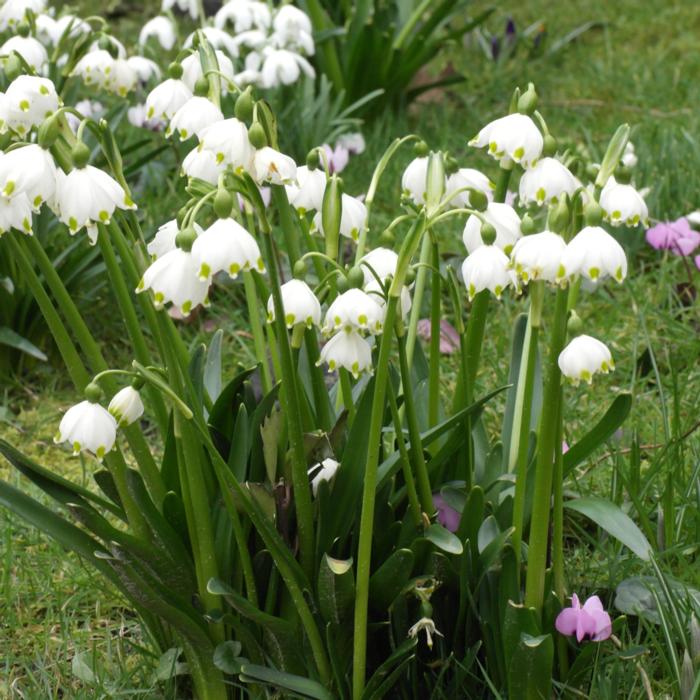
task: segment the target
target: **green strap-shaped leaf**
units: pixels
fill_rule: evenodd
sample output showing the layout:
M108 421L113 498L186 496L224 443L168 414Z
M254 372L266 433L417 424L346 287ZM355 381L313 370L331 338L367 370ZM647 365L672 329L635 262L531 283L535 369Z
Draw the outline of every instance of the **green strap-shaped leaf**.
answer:
M243 664L241 671L240 680L246 683L262 683L295 693L303 698L311 698L315 700L335 700L334 695L327 690L324 686L314 680L276 670L268 667L251 664Z
M409 549L399 549L394 551L370 578L369 589L369 597L372 608L382 613L386 612L394 600L400 593L410 578L415 558L413 551Z
M48 358L44 353L31 342L8 327L2 326L0 329L0 345L5 345L20 351L42 361L46 361Z
M520 700L548 700L551 696L552 674L554 647L552 636L548 634L536 637L523 632L519 642L511 657L511 661L508 672L509 697Z

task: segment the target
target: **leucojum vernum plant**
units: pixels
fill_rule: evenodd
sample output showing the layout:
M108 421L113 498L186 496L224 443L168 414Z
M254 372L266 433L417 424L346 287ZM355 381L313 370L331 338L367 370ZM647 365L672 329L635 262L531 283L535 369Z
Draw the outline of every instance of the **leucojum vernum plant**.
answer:
M76 391L76 402L57 422L56 440L92 464L95 490L75 484L36 462L2 441L3 456L63 507L60 515L3 481L0 502L93 565L132 605L157 649L184 663L183 696L211 700L281 692L285 696L319 698L444 697L543 698L568 687L585 696L592 654L614 654L615 625L596 596L582 602L568 587L563 541L565 507L604 524L614 512L612 532L643 561L651 557L646 539L621 509L599 498L564 499L565 477L617 429L629 410L630 396L620 393L600 421L564 454L569 386L583 381L594 393L596 375L614 370L608 329L594 329L575 313L580 294L625 283L626 253L604 226L645 223L647 208L620 168L630 129L620 126L599 165L557 142L537 108L536 89L515 90L508 112L485 126L468 143L493 157L485 174L410 136L392 141L377 164L363 199L349 195L338 175L329 175L326 150L313 149L302 166L278 150L278 133L285 128L251 86L242 90L212 43L217 33L198 30L147 97L148 115L168 124L160 138L180 137L193 146L182 167L180 208L155 232L142 229L143 205L133 193L117 141L107 120L96 120L64 102L60 90L75 71L95 90L111 90L122 101L125 63L106 48L110 35L80 20L67 20L47 61L28 61L26 44L2 48L6 88L0 99L0 243L15 259L43 314ZM68 233L99 249L134 358L130 365L112 368L32 230L40 209L52 211ZM222 362L223 329L192 348L168 308L186 315L221 298L213 293L223 280L240 288L257 363ZM508 384L477 392L482 344L507 295L522 309L514 327ZM456 383L448 398L440 389L446 374L440 354L440 323L448 318L460 337ZM440 231L451 221L464 221L464 263L444 266ZM393 221L378 231L373 208L379 188L395 193ZM400 185L385 181L386 166L400 149L416 149ZM13 20L18 39L37 42L42 21L24 11ZM427 352L417 340L417 323L428 307L431 332ZM482 410L502 393L506 403L498 426ZM518 192L508 205L509 184Z

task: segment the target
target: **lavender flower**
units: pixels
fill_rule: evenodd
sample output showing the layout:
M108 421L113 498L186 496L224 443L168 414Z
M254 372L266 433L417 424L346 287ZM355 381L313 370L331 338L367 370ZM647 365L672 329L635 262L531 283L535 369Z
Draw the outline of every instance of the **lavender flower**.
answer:
M687 218L682 217L677 220L672 222L662 222L647 230L646 235L646 240L651 246L657 250L668 249L676 255L688 256L700 245L700 233L692 229Z
M443 497L438 493L433 493L433 504L437 511L437 519L438 523L451 532L456 532L460 523L461 515L458 511L451 507Z
M571 607L565 608L558 615L555 622L556 629L563 635L576 635L577 641L581 642L585 637L595 641L603 641L611 637L612 627L611 618L605 610L599 597L595 596L589 597L582 606L577 595L573 594L571 598L572 602Z

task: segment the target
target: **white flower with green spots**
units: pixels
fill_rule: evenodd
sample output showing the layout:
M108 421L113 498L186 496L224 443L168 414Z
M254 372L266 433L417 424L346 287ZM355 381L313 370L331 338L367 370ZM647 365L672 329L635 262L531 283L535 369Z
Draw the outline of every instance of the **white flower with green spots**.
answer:
M168 128L165 133L167 137L174 134L179 135L180 140L184 141L193 136L198 136L204 129L213 124L224 119L222 111L206 97L192 96L174 114Z
M606 345L597 339L587 335L581 335L574 338L559 355L558 364L563 375L571 382L577 386L581 380L591 384L593 376L598 373L606 374L614 369L614 362L610 351Z
M120 427L128 426L138 420L144 414L144 406L139 391L132 386L127 386L122 389L113 397L108 406L109 413L113 415Z
M179 230L176 218L172 219L159 227L153 238L147 245L147 250L153 261L176 248L176 237ZM193 223L193 229L197 235L202 234L202 228L197 223Z
M38 40L30 36L24 37L17 35L7 40L0 48L0 54L5 55L10 55L13 51L20 55L28 65L32 67L38 74L45 74L45 70L48 60L48 56L45 48Z
M478 170L471 168L461 168L449 176L446 183L446 195L452 194L450 202L452 206L459 206L466 207L470 205L470 191L464 188L470 188L478 191L484 194L489 202L493 200L493 193L495 186L487 176Z
M321 210L327 179L325 171L319 168L311 170L305 165L297 168L295 182L286 186L287 195L290 203L293 206L303 215L306 211Z
M162 119L167 121L171 119L180 107L186 103L192 96L192 92L188 86L181 80L172 78L168 78L163 82L156 86L148 95L145 102L147 119Z
M7 197L0 195L0 237L6 232L13 228L31 236L32 230L32 210L31 205L27 197L24 193L20 193L12 197Z
M534 203L540 206L552 202L556 203L561 196L565 193L571 197L580 184L566 166L555 158L548 157L542 159L533 167L525 171L520 181L519 190L519 198L522 205Z
M57 174L56 165L50 152L35 144L29 144L0 154L0 196L11 198L23 192L27 197L34 211L38 211L44 202L53 203L56 190Z
M100 462L113 447L116 440L117 422L112 414L99 404L85 400L80 403L71 407L65 414L60 422L58 432L53 440L57 443L67 442L72 448L73 454L77 455L83 451L91 452Z
M329 371L334 371L343 367L357 379L363 372L371 372L372 365L371 346L356 330L342 329L325 344L321 350L318 364L327 364Z
M254 154L255 150L250 142L246 125L234 117L217 122L203 130L200 135L200 149L207 150L215 154L216 162L230 165L236 171L252 172Z
M568 244L562 256L560 268L556 277L560 282L579 274L587 280L597 283L611 276L620 284L625 278L627 273L627 261L625 253L621 245L600 226L588 226L581 230Z
M428 156L414 158L408 165L402 174L401 187L403 194L409 198L415 205L421 205L425 203L425 199L427 187L428 163Z
M68 226L70 234L74 235L85 226L91 244L96 244L99 223L108 224L115 209L136 209L136 206L118 182L106 173L90 165L80 168L75 168L65 175L60 169L58 173L56 195L56 206L59 219Z
M197 80L203 77L203 72L200 57L197 51L182 59L181 64L183 71L182 80L189 89L194 92ZM215 50L218 66L218 71L229 80L233 81L235 73L233 63L227 54L219 50ZM228 85L227 80L222 79L221 82L222 93L227 95Z
M649 223L648 209L643 197L633 186L616 182L615 178L611 177L607 182L600 195L600 205L604 212L606 221L610 222L613 226L627 225L632 227L642 224L648 227Z
M384 319L384 311L379 303L369 294L362 290L353 288L341 294L331 304L326 313L323 332L328 335L340 329L368 332L374 334L381 333Z
M482 214L483 218L496 229L495 245L507 254L511 251L516 242L521 236L521 221L516 211L509 204L491 202ZM481 234L482 219L478 216L470 215L466 222L463 234L463 243L470 254L483 245Z
M489 289L499 300L506 288L515 284L515 276L509 268L509 260L505 253L496 245L481 245L464 260L462 267L462 274L470 302L479 292Z
M321 325L321 305L311 288L303 280L293 279L281 285L282 302L286 326L291 329L301 323L309 327ZM271 295L267 303L267 316L268 322L272 322L275 318L273 299Z
M115 58L105 49L96 49L85 54L76 64L71 75L80 77L83 82L86 86L95 86L100 88L107 89L115 66Z
M281 153L270 147L265 147L255 152L254 161L254 168L255 178L258 183L269 183L278 185L285 184L290 184L296 182L297 168L295 161L290 157Z
M21 136L25 135L34 127L38 127L47 117L52 115L59 107L60 101L53 82L46 78L26 75L20 75L8 87L3 100L3 106L1 118L7 126Z
M517 241L511 253L511 266L520 280L524 283L534 280L544 280L551 283L555 283L561 266L562 257L567 248L566 243L560 235L549 231L544 231L540 233L525 236Z
M515 162L526 168L534 166L541 155L543 147L543 137L533 120L528 116L522 114L514 113L495 120L483 127L476 137L469 141L469 145L478 148L487 147L489 155L498 160L500 165L508 166Z

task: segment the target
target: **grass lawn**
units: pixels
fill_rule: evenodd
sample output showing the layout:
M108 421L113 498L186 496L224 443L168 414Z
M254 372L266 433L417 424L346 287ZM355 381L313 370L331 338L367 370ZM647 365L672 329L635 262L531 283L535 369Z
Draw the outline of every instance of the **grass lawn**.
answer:
M599 155L619 122L630 122L639 163L634 176L637 187L650 187L647 202L653 220L675 219L700 206L700 50L700 4L693 0L567 0L558 3L531 0L501 2L487 26L499 34L511 14L519 31L539 20L545 25L549 46L588 20L598 24L556 54L525 61L523 52L502 63L487 63L476 44L452 51L452 64L469 76L464 86L449 93L430 96L401 116L387 115L366 129L367 153L353 160L344 175L347 191L357 195L366 188L374 163L393 136L416 131L434 148L448 149L462 164L493 171L492 162L467 148L467 141L483 123L503 113L514 87L535 81L540 97L540 108L552 132L563 142L582 139L593 153ZM632 414L607 452L583 467L567 488L612 497L621 487L612 477L614 464L624 472L632 464L633 445L641 445L640 467L643 477L653 476L644 495L644 505L655 523L655 507L670 479L675 485L678 505L689 504L676 545L665 552L664 564L688 585L700 587L700 569L697 565L700 518L697 496L687 495L690 475L700 459L700 363L700 316L696 299L684 304L681 285L700 282L700 271L682 260L650 249L641 229L619 233L631 257L627 284L599 292L582 302L580 314L584 324L610 344L618 369L596 383L593 388L567 389L567 399L576 408L565 430L568 442L576 441L622 389L634 394ZM0 510L0 650L0 697L47 698L94 698L110 694L122 697L172 697L173 688L154 687L155 662L135 620L94 573L36 531ZM31 394L12 388L7 395L5 412L0 413L0 437L18 445L41 463L90 483L89 467L51 444L61 411L75 399L71 390L41 372ZM507 299L493 326L487 329L483 387L506 381L511 324L523 304ZM584 548L571 548L571 587L584 580L608 592L622 576L604 553L592 558ZM412 155L407 152L393 163L385 178L375 209L378 223L389 219L401 171ZM245 334L235 318L226 321L230 358L251 359ZM440 232L449 250L445 265L462 256L461 227L454 225ZM670 688L664 665L654 657L648 663L655 688L661 692ZM1 462L0 476L14 483L21 481ZM451 371L445 372L445 391L451 389ZM187 330L207 335L205 324ZM492 416L502 405L495 402L489 409Z

